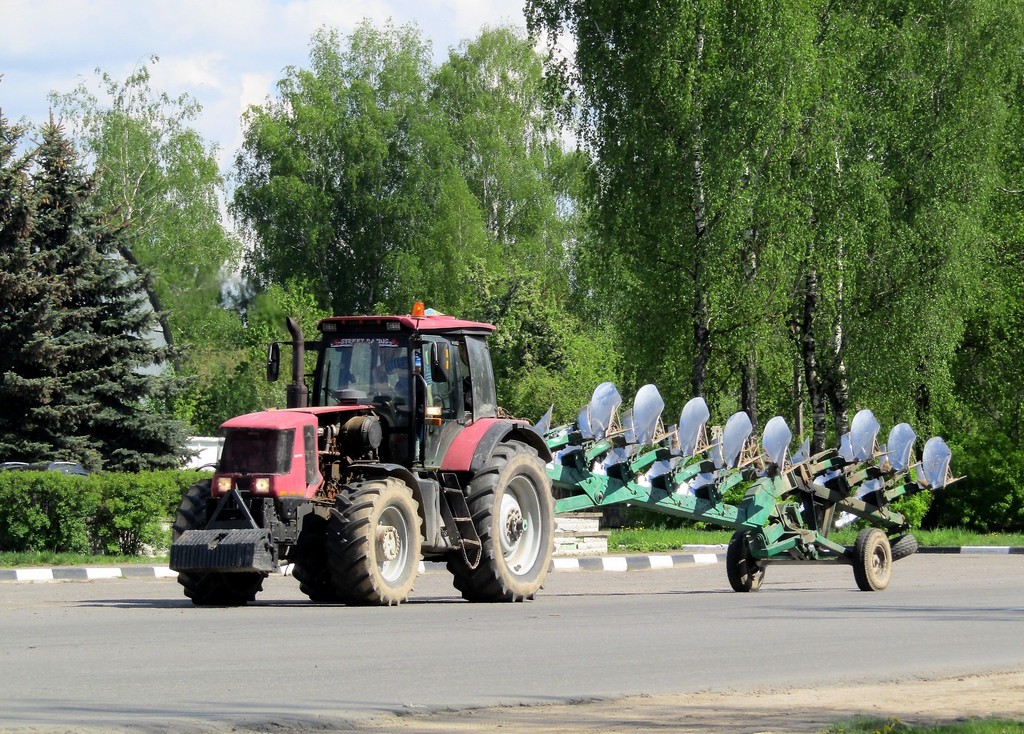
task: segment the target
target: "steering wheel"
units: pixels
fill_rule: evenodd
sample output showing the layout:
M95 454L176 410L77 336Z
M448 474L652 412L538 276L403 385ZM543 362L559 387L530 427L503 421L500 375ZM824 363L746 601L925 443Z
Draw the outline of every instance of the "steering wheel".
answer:
M381 416L387 418L389 425L397 425L397 419L396 395L392 394L383 393L375 395L370 402Z
M345 400L367 401L368 397L364 392L350 388L337 389L327 387L323 388L328 395L338 401Z

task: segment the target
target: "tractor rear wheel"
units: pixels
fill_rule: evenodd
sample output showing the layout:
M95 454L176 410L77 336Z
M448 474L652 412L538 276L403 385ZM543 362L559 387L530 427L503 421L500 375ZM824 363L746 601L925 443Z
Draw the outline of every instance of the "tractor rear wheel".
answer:
M733 590L737 592L747 592L759 590L763 582L765 571L765 566L758 563L751 553L748 540L747 531L739 530L734 533L727 547L726 562L727 577Z
M884 532L877 528L867 528L860 531L855 542L853 564L854 574L858 588L863 591L880 591L886 588L891 577L892 567L892 555L889 541Z
M449 555L447 566L453 577L453 583L465 599L476 602L515 602L533 598L542 585L550 567L554 541L554 503L544 465L535 450L518 441L509 441L498 445L485 465L471 480L468 490L468 506L482 544L482 553L477 568L470 568L461 553Z
M300 584L300 590L312 601L320 603L329 603L338 602L339 598L334 586L327 557L326 542L326 532L327 520L311 512L303 520L302 529L297 540L292 575Z
M388 477L351 484L337 499L326 527L327 560L336 600L351 605L396 605L406 601L413 588L421 557L421 536L417 502L408 486L397 478Z
M183 571L178 573L178 581L184 588L184 594L198 606L240 606L252 601L262 589L263 580L269 575L263 572ZM208 520L208 502L211 496L210 481L206 480L193 485L183 499L172 525L172 543L188 530L205 528Z

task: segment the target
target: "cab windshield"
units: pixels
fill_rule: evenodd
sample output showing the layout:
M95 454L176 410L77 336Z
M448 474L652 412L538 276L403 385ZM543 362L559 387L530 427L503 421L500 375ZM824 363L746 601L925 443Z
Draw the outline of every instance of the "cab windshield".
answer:
M387 407L391 424L396 427L409 426L411 418L411 385L410 378L411 372L408 347L404 340L393 337L346 337L332 340L324 349L320 386L319 405L368 404Z
M218 471L225 473L260 474L287 474L290 470L295 431L291 429L281 430L280 429L227 429Z

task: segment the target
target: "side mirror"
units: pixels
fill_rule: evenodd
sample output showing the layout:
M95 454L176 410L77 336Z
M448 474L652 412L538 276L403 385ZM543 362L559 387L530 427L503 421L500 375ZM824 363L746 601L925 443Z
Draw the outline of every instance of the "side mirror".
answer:
M280 361L280 345L277 341L269 344L267 355L266 374L266 378L268 382L273 382L277 381L279 377Z
M430 342L430 352L431 374L432 381L436 383L448 383L449 377L451 366L451 346L446 342Z

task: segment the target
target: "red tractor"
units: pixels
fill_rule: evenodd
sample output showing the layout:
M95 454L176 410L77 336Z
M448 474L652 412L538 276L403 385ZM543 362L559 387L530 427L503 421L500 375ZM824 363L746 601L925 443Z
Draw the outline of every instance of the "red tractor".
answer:
M494 380L486 339L494 326L426 313L418 302L411 316L328 317L319 322L320 341L307 343L295 321L287 320L292 340L292 382L288 387L288 408L240 416L223 423L225 444L214 477L191 487L174 520L170 564L189 598L197 605L240 605L254 600L268 574L289 563L302 591L314 601L362 605L398 605L410 595L422 559L445 561L463 598L481 603L532 599L546 577L553 549L554 503L545 465L551 457L544 441L526 422L498 418ZM310 397L303 372L305 351L317 352ZM281 349L275 342L268 354L268 379L277 379Z

